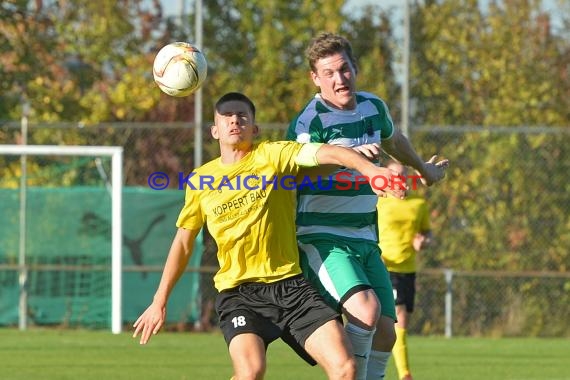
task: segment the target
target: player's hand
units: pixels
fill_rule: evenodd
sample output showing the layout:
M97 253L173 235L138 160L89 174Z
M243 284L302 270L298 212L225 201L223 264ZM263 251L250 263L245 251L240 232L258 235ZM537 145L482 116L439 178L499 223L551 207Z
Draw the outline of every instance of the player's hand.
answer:
M370 144L366 144L358 146L352 147L352 149L360 153L365 156L365 157L371 161L376 161L379 159L380 155L380 145L377 143L374 143Z
M396 172L385 167L375 167L375 170L371 173L367 173L372 190L380 197L386 197L390 195L400 199L404 199L408 188L405 179Z
M449 160L445 159L437 162L436 163L437 155L434 155L424 164L422 172L417 174L421 174L421 180L424 185L429 186L440 181L445 177L446 171L449 165Z
M146 344L152 336L157 334L163 325L166 319L166 307L157 305L153 302L141 315L133 325L134 329L133 338L136 338L141 333L140 344Z
M421 251L424 246L424 243L426 239L424 235L420 233L417 233L414 237L413 242L412 244L415 251L417 252Z

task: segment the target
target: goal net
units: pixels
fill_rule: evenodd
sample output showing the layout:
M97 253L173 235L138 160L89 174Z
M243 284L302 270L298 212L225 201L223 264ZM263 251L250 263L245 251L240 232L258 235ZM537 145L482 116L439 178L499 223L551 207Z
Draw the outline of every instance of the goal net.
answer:
M3 173L0 177L0 273L0 324L12 324L15 319L22 330L29 324L76 326L111 327L112 333L120 333L122 323L121 307L122 237L122 148L97 146L44 146L0 145L0 160Z

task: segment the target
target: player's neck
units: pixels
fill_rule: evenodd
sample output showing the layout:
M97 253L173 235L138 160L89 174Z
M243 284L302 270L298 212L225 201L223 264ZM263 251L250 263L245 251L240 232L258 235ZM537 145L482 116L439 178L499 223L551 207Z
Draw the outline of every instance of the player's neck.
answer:
M225 165L230 165L238 162L244 158L251 151L253 146L251 143L247 144L242 143L237 145L230 145L220 146L220 161Z

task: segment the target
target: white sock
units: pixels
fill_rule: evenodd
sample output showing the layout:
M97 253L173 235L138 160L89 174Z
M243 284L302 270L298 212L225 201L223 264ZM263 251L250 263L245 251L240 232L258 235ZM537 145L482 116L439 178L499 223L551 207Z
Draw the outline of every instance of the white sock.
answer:
M367 375L366 380L375 380L384 379L387 364L391 354L390 352L385 352L372 350L367 364Z
M372 343L372 341L375 330L366 330L351 323L346 323L345 330L350 341L351 342L355 357L357 370L356 380L365 380L366 378L367 365Z

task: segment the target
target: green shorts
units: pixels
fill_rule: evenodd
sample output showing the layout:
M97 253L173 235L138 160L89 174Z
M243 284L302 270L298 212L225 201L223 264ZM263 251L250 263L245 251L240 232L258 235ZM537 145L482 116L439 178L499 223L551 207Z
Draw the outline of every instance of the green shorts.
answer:
M375 292L381 305L381 314L396 320L395 304L392 286L388 272L381 258L380 248L374 242L326 240L321 238L317 240L304 237L300 237L298 242L302 269L305 276L319 291L330 305L339 311L343 302L357 291L372 288Z

